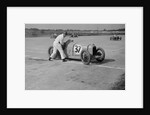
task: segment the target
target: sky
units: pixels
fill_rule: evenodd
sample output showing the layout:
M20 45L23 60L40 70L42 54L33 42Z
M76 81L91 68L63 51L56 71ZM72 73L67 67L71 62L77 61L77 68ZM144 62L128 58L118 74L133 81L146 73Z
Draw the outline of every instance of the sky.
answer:
M107 30L114 29L118 29L125 28L125 24L25 24L25 28L31 28L46 29L74 29L79 30L77 29L82 30L102 30L106 29Z

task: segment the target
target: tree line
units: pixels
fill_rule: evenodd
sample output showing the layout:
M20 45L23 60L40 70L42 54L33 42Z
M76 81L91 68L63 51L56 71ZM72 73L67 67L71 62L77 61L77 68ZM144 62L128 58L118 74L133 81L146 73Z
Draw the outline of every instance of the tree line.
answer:
M66 29L68 30L59 29L53 30L55 29L45 29L29 28L25 28L25 37L39 37L43 36L47 37L45 36L50 36L54 34L58 34L57 35L65 31L67 31L67 32L69 35L76 34L79 36L89 36L93 35L91 36L96 35L111 35L116 34L121 35L125 35L125 29L123 28L124 29L110 30L105 30L107 29L101 30L78 30Z

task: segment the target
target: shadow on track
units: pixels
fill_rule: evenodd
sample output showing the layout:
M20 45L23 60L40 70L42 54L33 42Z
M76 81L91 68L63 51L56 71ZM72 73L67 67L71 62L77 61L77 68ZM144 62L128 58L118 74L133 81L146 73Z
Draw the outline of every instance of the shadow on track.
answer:
M99 62L96 60L90 61L94 64L103 64L111 62L114 62L116 60L112 59L105 59L101 62Z
M48 59L36 58L27 58L28 60L41 61L48 61Z
M91 63L94 64L98 65L107 63L115 61L114 59L106 59L101 62L98 62L98 61L94 59L95 60L91 60ZM48 61L48 59L36 58L32 58L31 57L27 58L28 60L39 61ZM70 61L74 61L81 62L82 63L81 59L72 59L70 58L66 60ZM57 60L61 60L59 59L54 59Z

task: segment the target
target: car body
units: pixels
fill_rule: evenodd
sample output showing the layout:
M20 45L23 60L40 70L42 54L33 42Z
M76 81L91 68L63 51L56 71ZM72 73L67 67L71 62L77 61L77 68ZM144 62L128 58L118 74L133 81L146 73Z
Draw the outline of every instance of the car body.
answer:
M105 56L105 52L102 48L98 47L98 48L94 45L96 44L87 44L89 45L76 43L74 41L69 39L69 40L66 41L62 47L68 59L81 59L82 62L87 65L90 63L92 59L96 59L98 62L102 62L104 60ZM53 50L53 48L51 45L48 50L48 53L50 56ZM58 51L57 54L55 58L60 59L60 55Z

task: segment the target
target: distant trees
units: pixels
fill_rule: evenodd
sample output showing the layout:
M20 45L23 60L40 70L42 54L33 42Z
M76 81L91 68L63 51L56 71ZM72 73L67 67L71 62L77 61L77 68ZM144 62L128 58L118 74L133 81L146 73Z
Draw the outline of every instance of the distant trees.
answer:
M122 29L118 29L106 30L109 31L125 31L125 28L120 28Z
M25 37L36 37L45 36L49 36L49 37L54 34L60 35L59 34L65 31L67 31L69 35L76 34L79 36L84 36L99 35L112 35L112 34L117 32L117 34L124 35L125 33L125 28L114 30L107 30L105 29L97 32L97 30L77 30L69 29L65 30L59 29L53 30L55 29L51 30L53 29L44 29L30 28L31 29L25 28Z

